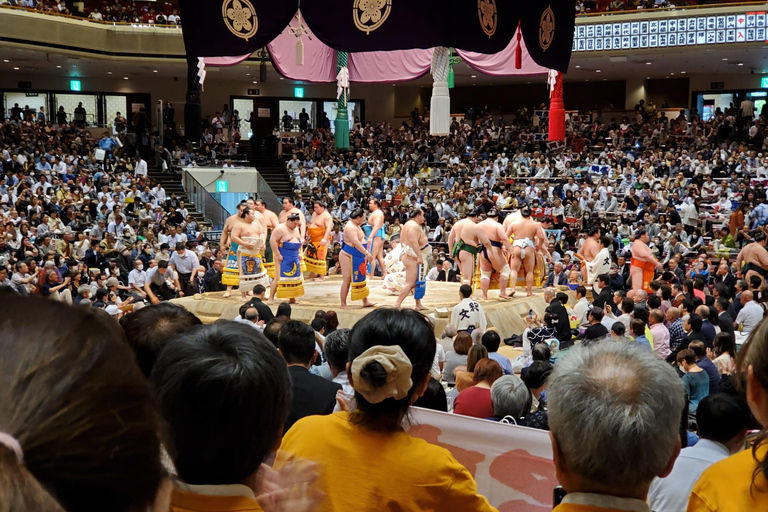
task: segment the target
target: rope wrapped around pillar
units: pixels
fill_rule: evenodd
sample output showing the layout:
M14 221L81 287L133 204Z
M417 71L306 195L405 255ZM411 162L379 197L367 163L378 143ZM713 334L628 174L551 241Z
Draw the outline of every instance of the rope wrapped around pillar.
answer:
M450 99L448 83L448 76L450 69L450 63L451 53L449 48L445 47L434 47L431 66L431 71L433 78L433 90L430 105L430 134L435 135L448 135L450 131Z

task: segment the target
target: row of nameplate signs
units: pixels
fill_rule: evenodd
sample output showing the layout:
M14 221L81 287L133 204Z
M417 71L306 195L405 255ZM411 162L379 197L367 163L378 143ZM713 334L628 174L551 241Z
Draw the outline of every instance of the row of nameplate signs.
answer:
M657 48L743 42L766 42L768 33L766 24L768 20L765 11L732 15L712 16L703 16L630 22L590 24L578 24L574 29L573 52L647 48Z

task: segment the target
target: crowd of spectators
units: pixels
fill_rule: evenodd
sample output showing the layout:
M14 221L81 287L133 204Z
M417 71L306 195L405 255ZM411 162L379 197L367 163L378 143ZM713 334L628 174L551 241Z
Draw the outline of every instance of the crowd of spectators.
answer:
M126 2L105 0L100 3L95 2L94 5L62 0L0 0L0 4L32 10L40 12L67 15L99 21L138 24L161 25L181 25L179 13L177 4L164 0L160 2L136 2L132 0Z

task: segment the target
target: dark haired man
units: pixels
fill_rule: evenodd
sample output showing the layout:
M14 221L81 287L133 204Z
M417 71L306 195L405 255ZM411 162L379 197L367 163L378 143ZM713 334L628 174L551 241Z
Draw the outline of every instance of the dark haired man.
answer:
M309 368L317 356L314 330L305 323L293 320L284 325L280 331L278 338L278 349L286 361L293 388L293 397L290 412L285 424L285 431L289 430L296 421L306 416L315 415L325 415L333 412L336 402L336 392L342 389L341 385L322 378L309 372Z
M481 305L472 299L471 295L473 291L471 286L466 284L462 284L459 289L459 294L460 302L453 308L450 323L456 327L457 332L465 331L471 333L474 329L478 328L484 331L487 327L487 319Z

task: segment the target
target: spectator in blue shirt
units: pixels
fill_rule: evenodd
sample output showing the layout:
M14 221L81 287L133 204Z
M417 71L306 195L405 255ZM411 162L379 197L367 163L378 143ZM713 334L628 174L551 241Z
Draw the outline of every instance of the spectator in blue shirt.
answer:
M488 331L483 334L481 344L487 349L489 358L497 362L501 367L504 375L510 375L514 374L510 360L497 352L501 342L500 335L494 331Z
M696 359L696 364L706 372L709 378L709 393L711 394L718 393L721 379L720 374L713 362L707 357L707 348L703 341L693 341L688 347L694 352Z
M50 164L44 156L36 166L36 170L39 171L43 172L47 171L50 172L52 168Z
M645 328L646 326L644 321L636 318L631 320L630 325L634 337L634 343L640 347L647 350L651 351L652 349L649 339L645 335Z

